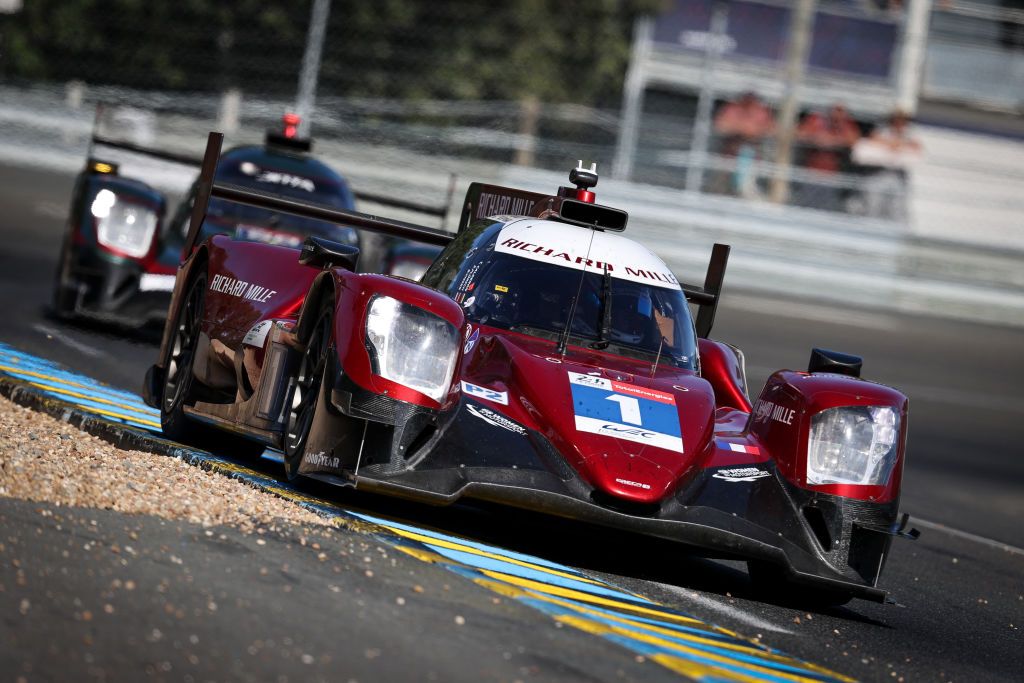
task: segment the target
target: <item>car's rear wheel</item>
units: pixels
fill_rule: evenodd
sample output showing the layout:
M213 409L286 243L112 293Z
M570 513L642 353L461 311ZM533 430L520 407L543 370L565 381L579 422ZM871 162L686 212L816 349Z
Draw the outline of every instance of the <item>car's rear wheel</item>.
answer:
M810 608L822 608L843 606L851 600L854 596L846 591L821 588L794 583L787 576L784 568L774 563L755 560L747 561L749 575L755 591L760 596L769 600L787 605Z
M288 479L293 481L298 475L299 465L307 444L322 390L323 381L331 348L331 335L333 324L333 307L325 304L321 309L301 356L288 405L283 443L285 472Z
M161 423L164 435L173 440L222 454L245 458L258 457L265 449L264 445L241 436L220 431L195 421L185 414L184 407L193 398L194 384L193 366L200 336L207 279L205 272L200 272L189 284L182 304L177 313L161 397Z

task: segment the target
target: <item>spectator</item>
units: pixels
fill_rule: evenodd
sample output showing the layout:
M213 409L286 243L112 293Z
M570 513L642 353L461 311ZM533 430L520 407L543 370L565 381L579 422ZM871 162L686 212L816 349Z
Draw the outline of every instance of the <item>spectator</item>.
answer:
M853 146L861 136L861 130L843 105L835 104L826 112L811 112L802 119L796 131L796 139L801 151L799 162L802 166L817 173L831 175L848 170L850 155ZM846 191L829 182L797 182L792 185L792 202L799 205L834 211L842 210Z
M806 168L827 173L835 173L841 170L845 164L853 147L861 136L860 128L843 105L837 104L831 107L827 114L813 112L804 117L797 130L797 141L806 148L803 164Z
M889 118L887 124L876 127L869 138L862 141L854 148L853 160L866 168L867 176L862 186L865 197L865 211L867 215L888 218L902 222L907 219L906 203L908 186L907 173L912 164L921 158L923 149L920 142L912 137L909 125L909 117L905 112L896 111Z
M737 100L725 104L719 111L714 120L714 129L720 140L720 155L737 158L735 170L729 174L718 174L718 180L713 183L715 191L726 191L746 197L757 196L756 177L754 163L760 155L763 141L775 132L775 121L771 109L752 92L745 92Z

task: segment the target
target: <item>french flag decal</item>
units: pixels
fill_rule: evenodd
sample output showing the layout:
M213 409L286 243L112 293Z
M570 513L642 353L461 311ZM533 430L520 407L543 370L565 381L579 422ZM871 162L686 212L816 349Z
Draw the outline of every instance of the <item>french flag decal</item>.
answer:
M749 445L733 443L722 440L716 440L716 444L720 449L725 450L752 455L760 455L761 453L758 447Z

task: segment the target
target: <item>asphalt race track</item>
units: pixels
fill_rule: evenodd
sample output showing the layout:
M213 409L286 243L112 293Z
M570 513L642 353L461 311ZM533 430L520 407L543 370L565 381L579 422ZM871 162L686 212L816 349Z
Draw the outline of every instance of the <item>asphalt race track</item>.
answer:
M752 387L759 387L773 368L805 366L811 345L864 355L866 377L901 388L911 399L910 443L902 506L924 534L918 542L896 542L881 581L897 604L850 603L847 607L809 613L753 597L742 565L689 558L669 547L521 514L468 506L440 510L310 485L285 494L315 502L325 511L372 524L367 553L384 552L398 561L368 575L358 562L341 563L340 576L292 551L295 540L284 536L264 545L228 535L218 543L204 541L197 528L133 519L154 548L172 548L193 569L194 581L171 584L168 600L187 608L217 593L219 603L237 607L205 613L201 622L160 624L162 645L141 631L155 605L142 601L124 605L102 623L110 651L97 653L122 680L152 665L157 676L180 679L162 668L161 654L224 666L202 669L204 678L309 678L316 669L360 680L668 680L709 675L692 661L675 667L648 639L621 632L623 613L574 613L570 593L539 601L523 593L541 575L546 585L629 603L624 609L632 623L648 608L646 628L676 629L658 637L702 637L721 649L749 648L734 657L765 657L762 650L727 640L726 628L796 659L773 655L774 669L749 658L729 676L739 680L785 680L823 677L811 664L860 680L1019 681L1024 663L1024 403L1019 387L1024 376L1024 331L760 299L727 289L714 335L745 350ZM127 336L91 326L63 326L48 317L47 307L72 178L24 169L0 168L0 340L11 347L135 394L156 352L152 334L137 331ZM39 568L60 564L61 532L32 505L0 500L0 534ZM56 671L46 648L76 652L71 617L54 614L46 632L20 633L18 652L0 650L5 672L31 652L39 671ZM71 561L91 570L48 584L54 601L98 590L106 559L81 551ZM288 556L292 564L293 597L265 599L272 587L256 568ZM17 623L10 566L0 568L3 643L12 643ZM88 512L99 525L84 531L115 543L126 523L114 513ZM272 483L280 465L267 458L257 463L227 463L223 468ZM432 598L397 609L394 597L413 580ZM317 600L309 590L322 582L348 587ZM257 638L276 642L256 655L226 656L250 648ZM84 671L88 663L70 658L67 671ZM39 374L58 372L44 364Z

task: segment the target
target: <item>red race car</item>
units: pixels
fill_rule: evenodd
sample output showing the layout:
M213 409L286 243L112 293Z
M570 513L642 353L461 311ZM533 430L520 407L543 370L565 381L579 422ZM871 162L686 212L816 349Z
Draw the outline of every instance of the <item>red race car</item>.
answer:
M860 358L815 348L807 371L780 370L771 376L754 404L748 398L742 353L710 337L729 248L716 244L703 288L680 283L657 255L623 236L627 213L595 203L596 171L579 166L569 175L573 185L551 195L473 183L469 189L457 234L278 197L212 182L221 142L211 133L189 234L158 361L146 374L146 402L160 409L166 435L201 446L260 451L265 445L283 450L285 473L437 504L473 497L680 542L709 556L746 559L757 584L833 605L856 597L885 600L877 584L893 535L913 536L897 512L905 453L908 401L898 390L860 379ZM217 236L195 244L210 196L445 246L418 284L398 277L356 273L358 248L309 237L301 250Z

